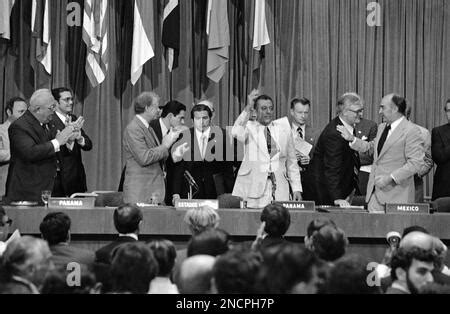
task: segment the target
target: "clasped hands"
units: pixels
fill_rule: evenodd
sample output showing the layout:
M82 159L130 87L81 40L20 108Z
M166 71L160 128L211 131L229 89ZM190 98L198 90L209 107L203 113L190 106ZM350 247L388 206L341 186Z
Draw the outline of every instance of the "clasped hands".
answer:
M64 129L62 131L58 130L55 138L61 146L69 143L69 144L74 142L75 141L79 141L83 139L81 131L85 121L83 117L79 117L77 121L69 123L69 125Z

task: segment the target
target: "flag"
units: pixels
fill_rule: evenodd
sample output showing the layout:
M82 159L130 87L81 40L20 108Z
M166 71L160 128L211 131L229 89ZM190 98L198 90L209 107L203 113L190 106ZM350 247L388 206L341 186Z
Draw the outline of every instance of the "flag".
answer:
M208 0L207 21L208 46L207 67L207 76L214 82L218 83L223 76L225 72L229 57L230 38L227 5L227 0Z
M267 26L266 15L266 4L265 0L255 0L254 7L254 20L253 43L253 48L255 51L253 70L256 71L259 69L263 58L264 58L264 46L270 44L270 39L268 30Z
M11 39L10 35L10 22L12 9L14 5L15 1L16 0L0 0L0 38L9 39L7 40Z
M108 23L107 14L108 0L85 0L84 5L83 34L83 39L87 47L86 68L86 73L93 87L95 87L102 83L105 79L108 68L108 44L107 33Z
M31 16L32 20L31 24L32 36L34 40L31 51L32 55L31 56L32 60L31 64L35 64L33 58L42 64L46 72L50 75L52 74L52 46L50 32L50 0L33 0L32 5L32 14ZM35 67L35 73L37 70Z
M180 9L178 0L168 0L164 8L163 19L162 39L162 43L166 50L166 60L168 64L169 71L172 72L172 70L178 67L178 59L180 47Z
M154 40L153 31L153 1L143 0L136 0L134 8L134 19L133 42L132 51L131 74L131 82L134 86L141 76L144 64L149 60L154 57L154 51L151 44ZM142 17L146 17L143 20Z

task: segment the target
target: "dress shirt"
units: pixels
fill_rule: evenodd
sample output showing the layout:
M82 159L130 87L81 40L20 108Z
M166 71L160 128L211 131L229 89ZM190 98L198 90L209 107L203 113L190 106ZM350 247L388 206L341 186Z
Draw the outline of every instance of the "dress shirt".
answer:
M203 133L195 129L196 136L199 144L199 148L201 155L202 159L204 159L206 154L206 150L208 141L210 136L211 128L206 129Z
M391 126L391 128L386 139L386 142L392 134L399 125L403 120L404 119L406 118L404 117L402 117L398 119L390 124Z
M129 234L119 234L119 237L130 237L136 240L137 241L138 241L138 237L135 233L131 233Z
M301 126L293 122L292 125L292 132L294 139L296 139L300 136L298 132L298 128L300 127L302 131L303 137L304 140L306 137L306 125Z
M159 121L161 129L162 137L163 138L169 133L170 129L167 128L162 118L160 118Z
M339 117L340 120L348 131L351 133L349 134L354 134L354 127L349 124Z

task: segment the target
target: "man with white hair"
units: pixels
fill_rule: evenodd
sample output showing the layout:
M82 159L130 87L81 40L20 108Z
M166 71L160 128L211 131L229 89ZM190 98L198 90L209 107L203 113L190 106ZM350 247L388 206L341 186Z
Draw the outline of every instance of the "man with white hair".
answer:
M6 197L9 202L22 201L41 202L41 193L45 190L53 191L58 167L56 153L60 151L60 147L66 144L72 136L77 127L76 125L70 125L56 134L51 132L48 126L57 104L50 90L46 89L36 90L30 100L30 106L28 110L10 126L9 132L11 155L11 159L7 183L7 193Z

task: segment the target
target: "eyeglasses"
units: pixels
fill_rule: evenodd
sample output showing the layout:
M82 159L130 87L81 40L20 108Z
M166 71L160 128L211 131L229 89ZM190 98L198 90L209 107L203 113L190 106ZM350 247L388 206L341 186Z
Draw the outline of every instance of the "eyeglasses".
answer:
M5 221L0 222L0 227L4 227L6 225L11 226L13 221L13 220L9 218Z
M355 110L349 109L347 110L350 111L356 114L360 114L363 113L364 109Z

